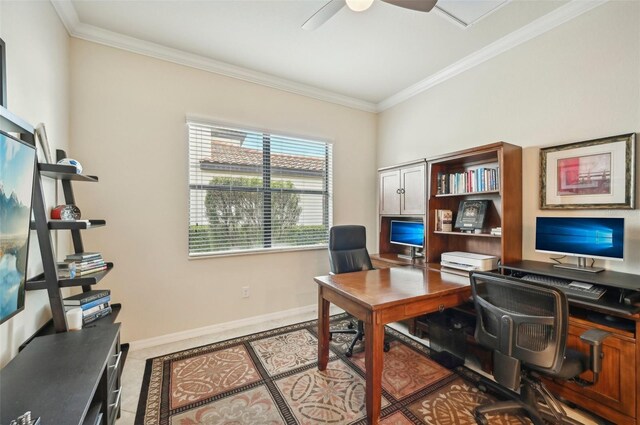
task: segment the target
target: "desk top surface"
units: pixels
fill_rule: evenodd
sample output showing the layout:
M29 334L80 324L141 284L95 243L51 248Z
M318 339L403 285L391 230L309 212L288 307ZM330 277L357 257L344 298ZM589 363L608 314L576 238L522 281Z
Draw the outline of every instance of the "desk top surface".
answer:
M314 280L321 286L334 290L342 295L371 310L376 310L389 307L410 301L417 301L429 298L470 291L469 279L461 276L415 267L392 267L394 268L372 270L315 277Z
M580 271L570 270L554 267L554 263L549 263L530 260L523 260L518 262L503 265L502 268L527 273L535 273L562 278L606 286L623 289L634 290L640 290L640 275L618 272L607 270L597 273L592 273Z

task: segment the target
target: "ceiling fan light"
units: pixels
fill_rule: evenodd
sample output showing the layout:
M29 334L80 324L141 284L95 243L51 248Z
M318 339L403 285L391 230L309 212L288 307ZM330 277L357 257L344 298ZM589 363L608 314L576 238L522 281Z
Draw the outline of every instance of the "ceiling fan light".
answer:
M367 10L372 4L374 0L345 0L346 3L348 7L352 10L356 12L359 12Z

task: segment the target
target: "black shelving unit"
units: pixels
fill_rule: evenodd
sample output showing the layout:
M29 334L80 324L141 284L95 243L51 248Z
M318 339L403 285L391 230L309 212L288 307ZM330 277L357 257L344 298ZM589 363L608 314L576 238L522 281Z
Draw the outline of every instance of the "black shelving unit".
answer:
M53 321L53 326L56 332L65 332L67 328L66 316L61 293L61 288L74 287L82 287L83 292L89 291L113 269L113 263L108 262L105 270L85 276L68 279L60 279L57 272L57 262L50 232L58 230L70 230L75 254L85 252L81 231L96 228L106 225L106 220L49 220L42 187L42 176L60 181L63 189L65 205L75 205L75 198L71 182L98 182L98 177L76 173L76 167L64 165L40 163L37 168L34 185L33 206L34 220L31 227L36 230L39 242L44 272L28 280L25 286L27 290L47 290L49 297ZM56 161L66 157L66 153L61 150L56 150ZM111 317L112 322L115 316L112 312Z

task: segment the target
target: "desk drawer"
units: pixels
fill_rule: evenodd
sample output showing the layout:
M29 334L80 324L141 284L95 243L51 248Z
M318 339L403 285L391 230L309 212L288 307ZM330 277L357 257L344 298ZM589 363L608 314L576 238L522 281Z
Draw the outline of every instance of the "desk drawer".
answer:
M119 411L122 398L122 387L118 386L117 388L109 390L107 401L107 416L108 418L107 425L112 425L115 421Z
M466 293L457 293L433 299L429 299L419 302L412 303L404 306L404 312L407 317L414 317L425 313L426 312L435 312L458 306L466 301L469 295Z

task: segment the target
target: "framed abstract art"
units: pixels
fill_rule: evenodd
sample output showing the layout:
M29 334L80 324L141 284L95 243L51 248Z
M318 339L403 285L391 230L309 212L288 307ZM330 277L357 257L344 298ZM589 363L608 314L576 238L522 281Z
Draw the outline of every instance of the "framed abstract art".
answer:
M541 182L540 209L635 209L635 152L636 134L632 133L622 135L544 148L540 152L540 176Z

